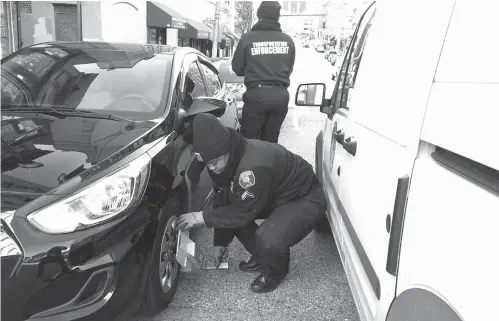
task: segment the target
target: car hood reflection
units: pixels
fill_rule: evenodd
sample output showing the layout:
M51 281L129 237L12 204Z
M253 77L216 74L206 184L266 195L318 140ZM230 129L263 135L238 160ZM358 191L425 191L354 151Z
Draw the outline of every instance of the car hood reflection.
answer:
M104 119L94 119L71 117L60 119L33 116L19 117L2 116L2 175L1 179L2 201L2 211L18 208L33 199L38 195L46 193L69 179L78 175L115 153L121 150L151 129L157 123L153 121L129 122L121 122ZM8 194L24 194L23 197L14 197ZM16 204L10 203L15 200Z

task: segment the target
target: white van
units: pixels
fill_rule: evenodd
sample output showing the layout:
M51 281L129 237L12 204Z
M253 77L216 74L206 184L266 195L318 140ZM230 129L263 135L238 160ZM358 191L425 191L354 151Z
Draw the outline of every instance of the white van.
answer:
M318 230L332 229L359 313L360 320L415 321L486 321L499 319L499 1L433 1L428 3L399 1L378 2L369 6L361 18L337 78L332 99L324 99L320 108L327 116L324 127L317 138L316 169L328 197L328 222ZM303 84L297 91L309 90L325 92L325 84ZM297 97L294 101L298 106L306 104ZM474 57L470 63L470 46Z

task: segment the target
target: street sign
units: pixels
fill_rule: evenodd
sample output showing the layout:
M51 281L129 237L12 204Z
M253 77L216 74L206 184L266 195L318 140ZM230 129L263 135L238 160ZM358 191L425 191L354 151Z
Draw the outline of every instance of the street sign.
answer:
M197 33L197 38L200 39L208 39L209 37L209 32L207 31L198 30Z

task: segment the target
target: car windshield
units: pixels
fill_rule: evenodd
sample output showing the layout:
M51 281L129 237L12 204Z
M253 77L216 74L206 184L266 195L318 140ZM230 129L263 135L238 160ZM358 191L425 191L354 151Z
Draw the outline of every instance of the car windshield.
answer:
M225 62L223 63L218 66L218 70L221 76L226 83L243 83L244 81L244 77L240 76L238 76L233 72L231 64L231 61L227 62L229 63Z
M90 49L79 43L79 47L45 46L26 48L2 60L1 73L2 77L1 82L2 97L1 104L2 111L24 107L40 108L45 107L56 109L89 111L143 120L155 118L164 113L166 96L165 89L168 85L172 59L167 55L153 53L143 46L115 47L99 47Z

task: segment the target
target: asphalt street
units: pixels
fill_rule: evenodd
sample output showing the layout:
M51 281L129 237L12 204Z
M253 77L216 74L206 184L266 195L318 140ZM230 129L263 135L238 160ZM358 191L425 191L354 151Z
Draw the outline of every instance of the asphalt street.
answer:
M322 320L355 321L359 320L350 290L333 237L320 235L314 232L293 248L289 275L276 291L266 294L253 294L248 287L257 275L238 271L237 266L239 261L248 258L247 253L236 238L229 248L230 266L230 271L203 271L201 275L182 274L175 297L170 306L154 318L147 318L137 314L129 321L218 320ZM295 40L297 47L297 56L289 90L291 98L289 112L281 130L280 143L301 156L314 165L315 149L315 138L324 125L325 115L320 113L318 107L294 107L296 89L300 83L326 83L329 96L334 83L331 79L332 68L322 55L311 48L302 48L300 42ZM199 229L190 235L196 243L196 255L202 267L214 264L212 244L213 229Z

